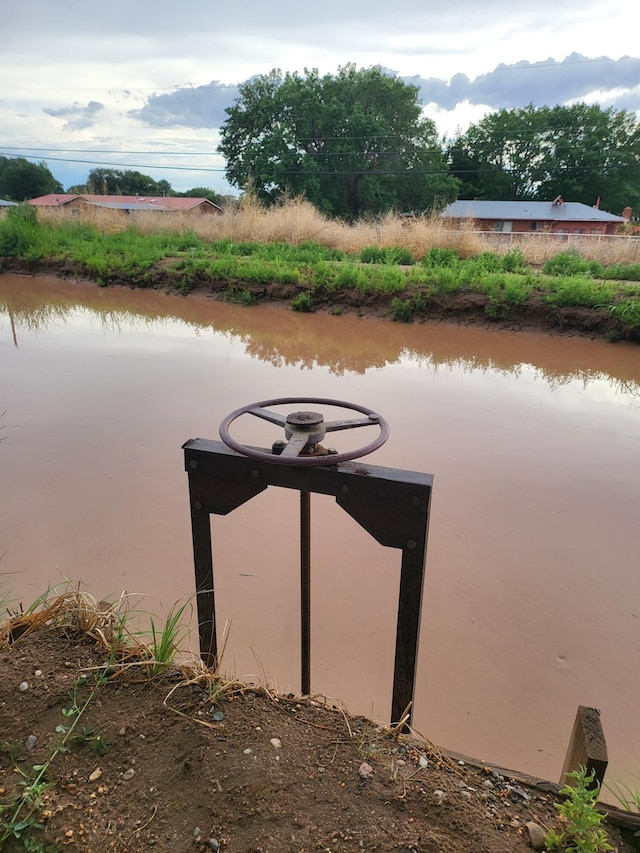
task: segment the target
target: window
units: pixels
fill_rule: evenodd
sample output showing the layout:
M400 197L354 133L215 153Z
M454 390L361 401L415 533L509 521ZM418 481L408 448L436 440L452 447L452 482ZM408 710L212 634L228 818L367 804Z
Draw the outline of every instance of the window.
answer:
M536 221L532 221L530 224L530 230L533 231L538 231L538 227L539 223Z

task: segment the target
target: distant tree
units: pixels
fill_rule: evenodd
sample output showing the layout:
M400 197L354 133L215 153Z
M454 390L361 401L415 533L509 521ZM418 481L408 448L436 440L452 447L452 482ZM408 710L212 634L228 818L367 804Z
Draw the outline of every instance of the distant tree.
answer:
M317 70L305 70L304 76L275 70L241 85L239 98L226 112L228 116L222 127L219 151L226 157L228 182L243 190L250 188L263 200L271 203L287 193L304 196L327 214L350 217L390 210L426 209L456 197L457 181L448 173L434 123L422 115L417 88L385 74L379 67L359 70L350 63L333 75L320 77Z
M171 184L165 180L157 182L152 178L138 171L128 170L119 170L108 168L96 168L89 173L86 186L88 193L102 195L126 195L159 196L172 194Z
M196 187L181 193L176 193L174 194L181 197L200 198L205 198L218 205L221 206L223 198L211 188L203 187Z
M44 162L33 163L23 158L8 158L0 155L0 198L19 202L49 194L63 191L62 186L55 178Z
M460 181L460 197L500 200L534 199L549 201L561 194L567 201L578 201L592 205L599 199L603 209L619 214L626 205L636 206L640 200L640 124L633 113L580 104L568 107L562 106L536 108L532 106L510 110L504 109L485 117L454 140L449 149L450 170Z
M87 184L76 184L78 185L73 185L67 188L66 193L69 194L86 194L90 192Z

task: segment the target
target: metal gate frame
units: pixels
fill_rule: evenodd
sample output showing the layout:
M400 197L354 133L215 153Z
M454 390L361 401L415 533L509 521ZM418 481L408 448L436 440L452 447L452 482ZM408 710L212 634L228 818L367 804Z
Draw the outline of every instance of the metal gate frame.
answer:
M332 495L344 510L382 545L402 550L391 713L391 723L398 723L414 698L429 516L433 475L354 462L314 467L294 467L241 456L222 442L198 438L187 441L183 446L189 486L200 652L205 664L214 667L218 664L212 546L210 515L227 515L270 486L297 489L301 494L301 504L310 493ZM309 610L309 583L302 571L301 582L302 614L302 676L303 692L309 692L310 631L308 621L305 627L305 609Z

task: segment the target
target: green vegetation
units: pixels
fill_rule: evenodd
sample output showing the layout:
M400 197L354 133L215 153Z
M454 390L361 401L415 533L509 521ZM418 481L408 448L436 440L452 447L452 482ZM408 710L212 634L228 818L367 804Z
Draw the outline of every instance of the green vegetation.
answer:
M588 774L585 767L581 766L577 771L566 774L574 780L574 784L566 784L559 793L566 799L557 806L563 826L561 831L552 830L547 833L545 841L548 850L553 851L559 850L568 853L605 853L614 849L607 841L607 834L601 824L606 817L595 808L600 792L600 785L595 779L595 770Z
M273 70L240 85L238 99L226 111L228 117L222 127L219 150L227 160L226 175L230 183L243 190L252 189L264 203L272 204L284 196L301 194L325 213L353 220L363 214L374 214L391 210L426 210L455 199L459 182L449 173L434 121L423 116L417 88L385 73L380 67L361 69L348 63L335 74L320 76L316 68L301 75Z
M20 202L51 193L62 192L62 186L55 178L44 162L38 163L33 163L26 159L21 157L10 158L5 156L0 156L0 198L13 201Z
M427 309L451 305L452 300L463 298L483 310L489 319L504 320L531 310L556 322L565 322L563 311L591 312L603 335L611 340L640 339L640 287L627 281L640 280L640 264L608 264L584 258L576 252L563 251L548 260L542 270L527 265L518 247L504 254L484 250L465 258L454 248L431 246L420 256L402 245L380 248L370 244L352 254L309 240L298 243L221 239L208 242L192 231L157 231L145 235L132 226L115 233L105 233L90 225L73 219L57 223L39 219L33 206L21 205L10 209L0 220L0 255L91 278L100 286L123 282L140 287L171 287L184 295L197 287L223 294L228 301L248 306L263 298L288 298L294 311L310 311L320 306L372 304L389 312L393 319L404 323L427 315Z

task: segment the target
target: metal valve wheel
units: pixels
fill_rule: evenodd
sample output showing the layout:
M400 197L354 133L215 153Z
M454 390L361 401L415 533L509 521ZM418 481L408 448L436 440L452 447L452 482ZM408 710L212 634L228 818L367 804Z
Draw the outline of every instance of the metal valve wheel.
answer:
M379 414L365 407L352 403L332 399L305 397L289 397L268 400L250 404L235 410L225 417L220 425L219 434L224 443L237 452L251 458L287 465L302 466L332 465L361 457L371 453L383 445L388 438L390 430L388 422ZM229 426L243 414L250 414L284 428L286 441L277 442L278 449L271 452L243 445L230 436ZM339 453L324 449L320 444L326 433L375 425L380 431L373 441L357 449ZM296 411L288 415L267 411L271 406L313 404L338 407L359 412L366 417L329 421L324 421L323 414L313 411Z

